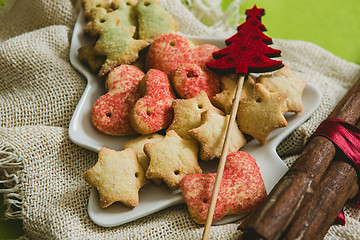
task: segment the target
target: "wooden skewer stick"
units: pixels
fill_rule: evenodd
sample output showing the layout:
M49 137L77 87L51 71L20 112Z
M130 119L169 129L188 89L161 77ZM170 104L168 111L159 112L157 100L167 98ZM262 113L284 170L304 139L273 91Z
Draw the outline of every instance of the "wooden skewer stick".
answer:
M203 233L203 240L207 240L208 238L216 204L217 197L220 190L220 186L221 182L227 155L229 146L231 133L234 125L239 104L242 89L244 81L245 76L240 76L238 82L234 100L233 101L232 110L231 108L230 118L227 127L222 153L220 158L216 176L213 189L209 207Z
M237 27L237 33L225 41L226 47L213 53L214 61L206 63L207 67L213 70L221 72L234 73L240 75L231 111L230 118L228 123L223 147L215 180L204 229L203 240L207 240L212 221L218 193L220 190L220 185L228 151L229 140L236 116L242 89L244 78L251 72L262 73L276 70L283 67L282 61L272 59L281 55L281 51L264 45L268 45L272 44L272 40L261 32L266 30L265 26L261 23L261 16L265 15L265 10L254 5L253 9L246 9L246 21Z

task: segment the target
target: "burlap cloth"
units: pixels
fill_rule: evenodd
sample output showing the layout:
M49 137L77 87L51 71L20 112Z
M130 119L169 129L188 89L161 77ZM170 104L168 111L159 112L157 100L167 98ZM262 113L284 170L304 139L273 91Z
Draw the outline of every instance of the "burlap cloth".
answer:
M71 66L69 60L69 50L72 31L78 12L75 1L14 0L6 1L6 7L0 11L0 119L0 159L1 181L7 188L1 190L9 207L5 216L22 219L26 237L32 239L201 239L203 228L192 221L184 204L176 206L121 226L110 228L99 227L91 221L87 213L87 204L91 187L82 178L82 173L95 164L98 155L74 144L68 138L68 128L71 117L86 85L86 79ZM320 107L307 122L301 126L280 145L279 150L288 166L296 159L304 142L348 90L360 76L360 66L342 60L313 44L300 41L275 40L275 47L281 49L284 62L289 65L296 75L316 85L322 93L323 99ZM161 4L172 14L179 24L179 29L182 33L226 37L230 35L222 28L215 30L202 24L178 1L164 2ZM360 233L359 210L346 206L346 226L333 226L325 238L346 239L359 239ZM211 228L211 239L236 239L242 234L237 229L239 222Z

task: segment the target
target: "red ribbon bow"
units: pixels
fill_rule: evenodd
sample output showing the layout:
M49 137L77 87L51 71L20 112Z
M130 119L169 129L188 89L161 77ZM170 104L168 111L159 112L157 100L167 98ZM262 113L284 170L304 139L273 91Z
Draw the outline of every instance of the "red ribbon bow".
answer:
M321 123L318 128L313 134L312 136L319 135L326 137L334 143L347 157L350 160L355 164L357 173L360 179L360 128L340 119L332 119L328 119ZM340 212L335 221L335 224L345 225L345 218L343 212ZM354 206L360 208L360 194L358 193L354 203L350 203Z

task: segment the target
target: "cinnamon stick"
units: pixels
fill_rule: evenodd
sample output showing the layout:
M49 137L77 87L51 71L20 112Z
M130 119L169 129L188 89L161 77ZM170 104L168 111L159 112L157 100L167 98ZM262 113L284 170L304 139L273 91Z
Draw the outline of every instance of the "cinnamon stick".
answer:
M353 165L342 152L336 154L335 158L326 171L322 180L311 195L300 208L293 223L289 227L281 238L284 239L323 239L328 230L347 201L355 197L359 190L358 179L357 173Z
M285 175L279 181L262 204L244 220L239 227L244 233L245 239L255 239L264 238L270 240L279 238L290 224L297 213L304 199L307 195L312 193L313 189L317 186L336 153L336 149L333 143L325 137L319 136L315 136L308 141L300 157L294 163ZM360 116L360 78L355 84L336 106L327 118L338 118L348 122L354 124L359 120Z

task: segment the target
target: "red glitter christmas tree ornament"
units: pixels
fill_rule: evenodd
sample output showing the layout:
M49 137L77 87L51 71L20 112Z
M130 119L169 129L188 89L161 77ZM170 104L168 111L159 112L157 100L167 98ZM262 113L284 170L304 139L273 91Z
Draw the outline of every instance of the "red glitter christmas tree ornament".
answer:
M251 9L246 10L246 21L237 27L237 33L225 41L227 47L213 53L214 61L207 63L207 65L211 70L219 72L234 73L242 75L248 75L250 72L257 73L273 71L283 67L282 62L270 58L280 57L281 51L270 47L268 45L272 44L272 39L267 36L262 32L267 30L261 22L261 17L265 13L264 9L258 8L255 6Z

